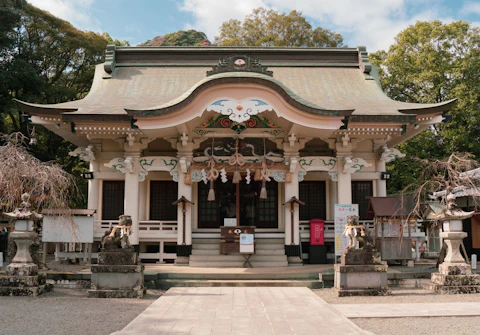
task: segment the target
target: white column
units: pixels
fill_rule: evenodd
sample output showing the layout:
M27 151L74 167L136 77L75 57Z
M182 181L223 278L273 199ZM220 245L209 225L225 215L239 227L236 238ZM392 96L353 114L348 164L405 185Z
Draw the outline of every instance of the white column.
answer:
M140 186L139 183L137 170L139 165L140 152L126 152L125 155L132 157L133 169L133 173L129 172L125 173L125 202L124 211L126 215L130 215L132 220L132 234L129 238L131 245L139 245L139 190Z
M143 221L146 220L147 215L146 217L147 211L146 213L147 205L147 201L149 201L147 198L147 186L149 182L148 180L139 183L139 221Z
M343 154L337 154L338 179L337 184L337 204L351 204L352 202L351 174L347 171L345 174L343 171L344 157L349 155Z
M293 232L292 231L291 216L291 205L286 203L284 207L285 227L285 245L292 245L292 234L293 234L293 244L299 245L299 205L294 203L294 219ZM285 203L293 197L295 197L300 200L305 200L303 199L299 199L299 189L298 172L297 168L292 174L292 181L289 183L285 183L284 199L283 203Z
M376 196L379 197L384 197L387 195L386 188L386 180L382 180L379 178L376 182ZM380 177L381 172L385 172L386 170L386 166L385 161L380 161L377 157L376 162L376 171L379 175Z
M87 208L90 209L94 209L98 211L99 197L100 183L100 179L95 178L95 172L99 172L99 163L96 161L91 161L90 164L90 171L94 173L94 179L88 180L88 201ZM94 213L94 220L99 220L98 213Z
M183 223L183 204L179 203L177 211L177 231L178 229L177 244L180 245L184 244L187 245L192 245L192 226L193 222L192 217L192 205L189 203L185 203L185 223ZM178 183L178 198L184 196L187 200L192 201L192 185L186 185L184 182L186 175L179 170ZM183 231L185 227L185 240L183 240Z

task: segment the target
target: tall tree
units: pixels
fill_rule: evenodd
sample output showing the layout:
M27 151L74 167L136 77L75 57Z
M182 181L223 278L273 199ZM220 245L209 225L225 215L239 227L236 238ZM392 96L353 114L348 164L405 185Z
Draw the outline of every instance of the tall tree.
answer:
M180 31L159 36L145 42L139 44L139 46L195 46L212 45L205 34L205 33L194 30L182 31L184 30L178 30Z
M369 55L372 63L378 65L381 84L387 95L396 100L419 103L435 103L457 98L458 102L450 114L453 116L451 122L433 126L418 136L400 145L399 149L408 155L405 159L392 163L389 167L393 177L389 184L389 193L396 193L413 181L420 175L422 168L411 157L441 159L447 157L453 152L471 152L477 160L480 156L480 29L472 26L469 22L457 21L446 25L439 20L429 22L418 22L398 34L393 45L387 51L380 51Z
M89 92L94 73L95 65L103 61L106 45L110 43L121 44L125 42L111 39L108 34L103 36L97 33L80 31L67 22L56 17L29 4L24 0L0 0L0 132L7 133L20 131L27 135L31 130L28 126L13 98L36 103L57 103L82 98ZM63 166L69 173L86 168L72 159L67 153L73 149L73 145L51 132L39 127L37 131L39 142L37 146L30 148L31 152L42 161L55 161ZM86 187L85 183L79 183L80 187Z
M230 20L222 24L220 28L220 35L215 38L215 44L223 46L258 46L267 47L271 46L312 47L343 47L343 37L339 34L320 27L314 29L307 21L301 12L294 10L287 14L263 8L257 8L242 22L238 20Z

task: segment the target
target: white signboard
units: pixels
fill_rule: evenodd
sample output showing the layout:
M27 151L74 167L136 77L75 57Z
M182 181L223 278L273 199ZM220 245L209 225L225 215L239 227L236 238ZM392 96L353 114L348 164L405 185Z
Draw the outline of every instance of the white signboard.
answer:
M224 226L227 227L235 227L236 225L236 218L224 218Z
M358 204L335 204L335 256L341 255L341 254L348 245L348 237L343 234L344 233L347 217L351 215L359 215L358 208Z
M46 215L43 220L42 242L61 242L68 243L66 242L85 243L93 243L94 227L94 216L73 216L74 223L73 227L72 224L66 222L62 222L56 217Z
M254 253L254 234L240 234L240 253Z

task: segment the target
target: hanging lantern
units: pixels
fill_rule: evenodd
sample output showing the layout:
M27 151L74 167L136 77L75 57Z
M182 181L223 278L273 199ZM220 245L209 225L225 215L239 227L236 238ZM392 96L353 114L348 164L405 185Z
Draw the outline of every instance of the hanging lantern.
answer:
M264 178L262 181L262 185L259 198L262 199L267 199L266 182L266 181Z
M241 175L238 169L238 167L236 164L234 174L233 176L232 183L236 184L240 182L242 179Z
M215 197L214 182L213 180L210 180L210 187L207 199L207 201L215 201Z

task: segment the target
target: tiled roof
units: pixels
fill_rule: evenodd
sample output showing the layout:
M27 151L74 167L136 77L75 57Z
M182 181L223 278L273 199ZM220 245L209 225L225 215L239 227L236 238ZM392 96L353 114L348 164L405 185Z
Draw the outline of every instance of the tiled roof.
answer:
M228 72L207 77L206 72L212 67L195 65L183 66L176 64L159 66L158 63L130 65L126 64L115 66L112 76L105 71L103 64L97 66L94 82L91 91L84 99L52 105L42 105L19 102L23 110L32 114L47 113L61 113L68 117L68 115L114 115L128 118L127 112L131 115L151 115L168 113L180 107L205 87L222 81L255 82L268 85L279 92L287 101L291 101L296 107L315 114L335 115L398 116L408 114L417 114L439 112L444 112L452 107L453 101L437 104L417 104L394 101L387 97L374 79L357 65L348 64L341 66L336 65L302 66L297 59L295 66L272 66L273 77L251 72Z

